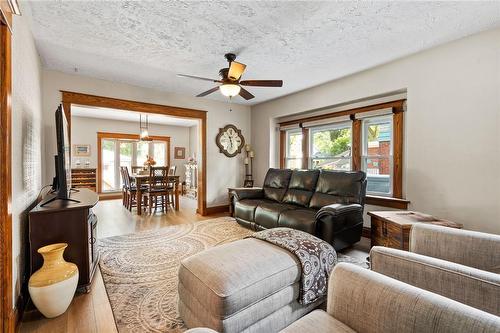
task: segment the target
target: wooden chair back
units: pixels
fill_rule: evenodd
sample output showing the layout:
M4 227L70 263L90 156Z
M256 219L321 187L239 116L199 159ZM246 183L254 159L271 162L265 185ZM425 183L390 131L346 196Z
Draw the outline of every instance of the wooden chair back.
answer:
M126 189L130 189L131 187L131 181L129 171L128 172L128 167L124 166L125 167L120 167L120 169L122 177L123 182Z
M144 169L144 167L140 166L132 166L131 169L133 174L137 174L140 171Z
M166 190L168 181L168 176L169 168L167 167L150 167L149 182L148 181L150 190Z

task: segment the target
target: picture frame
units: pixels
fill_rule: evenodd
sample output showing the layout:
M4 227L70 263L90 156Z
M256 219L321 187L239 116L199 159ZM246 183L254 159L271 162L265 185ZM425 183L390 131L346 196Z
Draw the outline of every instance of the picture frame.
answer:
M174 159L185 159L185 148L183 147L174 147Z
M89 156L91 155L90 144L74 144L73 147L73 155L76 156Z

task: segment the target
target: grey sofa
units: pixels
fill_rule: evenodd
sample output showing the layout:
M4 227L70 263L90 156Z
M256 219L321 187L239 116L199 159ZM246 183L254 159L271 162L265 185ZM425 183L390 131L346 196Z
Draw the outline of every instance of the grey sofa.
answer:
M332 244L337 251L359 241L361 237L363 224L363 212L366 189L366 176L364 172L358 171L350 172L310 170L268 169L262 188L234 189L231 193L234 216L239 224L255 230L260 230L278 227L287 227L301 230L312 234Z
M420 288L425 289L479 309L500 316L500 235L496 235L420 223L413 226L410 232L410 252L377 246L372 248L370 254L371 269L375 271Z
M283 333L349 333L356 332L379 333L467 333L472 332L495 333L500 332L500 318L494 315L430 292L407 284L370 270L346 263L338 263L329 278L327 306L326 311L320 310L313 311L296 321L281 331ZM195 328L185 333L215 333L216 331L206 328Z

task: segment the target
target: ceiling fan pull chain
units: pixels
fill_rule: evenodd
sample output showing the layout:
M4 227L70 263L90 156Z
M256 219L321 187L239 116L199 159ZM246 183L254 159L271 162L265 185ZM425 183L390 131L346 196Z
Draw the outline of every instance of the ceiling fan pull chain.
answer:
M232 103L232 96L229 96L229 101L228 99L229 107L229 111L232 112L231 101Z

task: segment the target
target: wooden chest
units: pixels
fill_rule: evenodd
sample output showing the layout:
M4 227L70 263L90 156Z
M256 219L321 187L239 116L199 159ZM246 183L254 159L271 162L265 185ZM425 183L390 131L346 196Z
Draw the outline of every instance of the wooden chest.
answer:
M446 226L456 228L460 228L464 227L460 224L445 220L436 218L432 216L416 212L408 211L375 211L367 213L371 218L371 246L383 246L409 251L409 235L412 225L416 223L428 223Z

